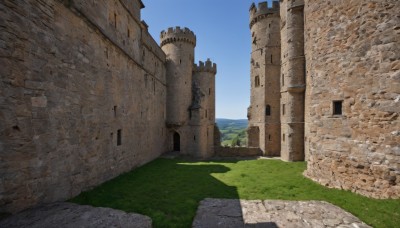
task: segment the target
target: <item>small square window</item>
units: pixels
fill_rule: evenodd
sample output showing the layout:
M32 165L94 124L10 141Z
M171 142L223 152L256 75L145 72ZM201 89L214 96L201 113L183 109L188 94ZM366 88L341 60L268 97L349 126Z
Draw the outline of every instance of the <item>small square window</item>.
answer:
M343 101L333 101L333 115L342 115L342 105Z

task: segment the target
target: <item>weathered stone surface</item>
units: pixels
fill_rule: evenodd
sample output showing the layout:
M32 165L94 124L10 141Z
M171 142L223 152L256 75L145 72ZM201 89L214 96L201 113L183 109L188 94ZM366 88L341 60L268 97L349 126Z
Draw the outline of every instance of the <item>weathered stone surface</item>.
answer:
M0 47L1 78L0 83L0 139L2 147L0 151L1 162L0 169L0 211L14 212L40 203L66 199L153 159L166 151L162 131L166 132L164 118L166 102L165 54L161 51L151 50L148 45L151 41L140 42L142 34L149 33L127 11L120 1L105 1L101 4L92 4L92 2L75 0L66 5L58 1L29 1L0 1L0 12L0 43L6 43ZM116 26L111 26L108 22L109 12L118 12ZM143 83L146 74L152 86ZM146 51L146 57L142 61L141 54ZM137 0L124 1L137 3ZM126 33L130 29L129 38Z
M305 134L306 154L308 158L308 167L305 175L318 182L327 186L349 190L371 197L382 198L400 198L400 158L399 153L400 138L396 133L400 128L400 106L398 100L400 93L400 84L397 66L400 60L400 34L399 30L400 18L395 16L400 10L400 2L395 0L375 1L356 0L352 1L325 1L307 0L305 6L305 46L307 62L306 127ZM342 115L333 115L333 101L342 101Z
M246 200L224 199L206 199L201 201L197 211L196 216L193 222L193 227L197 228L220 227L228 227L232 228L239 227L331 227L370 227L351 214L338 207L326 202L320 201L293 201L271 200Z
M127 213L122 211L109 208L99 208L90 206L73 204L74 203L59 202L27 210L17 214L4 220L0 221L0 227L27 228L47 228L60 227L65 228L69 227L74 228L78 227L93 228L98 228L102 227L106 228L110 227L143 228L152 228L152 222L150 218L143 215L132 213Z

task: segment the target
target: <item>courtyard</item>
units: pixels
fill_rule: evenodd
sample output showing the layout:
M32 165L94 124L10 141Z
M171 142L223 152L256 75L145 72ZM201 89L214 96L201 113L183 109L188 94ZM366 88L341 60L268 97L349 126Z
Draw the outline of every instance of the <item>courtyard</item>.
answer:
M154 227L191 227L195 215L200 202L206 198L238 199L253 200L281 200L304 201L315 200L329 202L349 212L371 226L376 227L396 227L400 222L400 200L381 200L369 198L346 191L326 188L304 177L302 173L306 168L306 162L289 163L273 159L231 160L219 160L198 162L185 160L160 158L143 166L107 182L70 200L71 202L99 207L107 207L142 214L151 217Z

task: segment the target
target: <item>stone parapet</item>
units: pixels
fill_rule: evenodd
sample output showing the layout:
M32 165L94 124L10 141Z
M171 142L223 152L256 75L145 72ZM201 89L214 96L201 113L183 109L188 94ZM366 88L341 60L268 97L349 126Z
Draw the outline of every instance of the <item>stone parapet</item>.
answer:
M178 26L176 27L171 27L166 30L168 31L162 30L160 36L160 41L161 41L160 45L161 47L165 45L166 44L176 42L186 42L191 44L196 47L196 37L194 33L190 29L186 28L186 27L182 29Z
M216 63L212 63L208 58L207 61L205 63L201 61L199 61L199 64L194 64L193 69L194 72L209 72L215 74L216 74L217 70L217 66Z
M265 18L269 14L279 16L279 12L280 10L278 1L273 1L272 8L269 8L268 6L268 2L264 1L266 2L260 2L256 8L256 5L253 3L250 7L250 28L257 22Z

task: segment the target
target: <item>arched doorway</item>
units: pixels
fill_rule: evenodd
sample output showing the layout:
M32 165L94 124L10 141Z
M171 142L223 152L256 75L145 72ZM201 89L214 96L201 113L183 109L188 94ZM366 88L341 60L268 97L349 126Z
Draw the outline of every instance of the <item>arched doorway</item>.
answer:
M180 136L176 131L173 136L173 150L176 151L180 151Z

